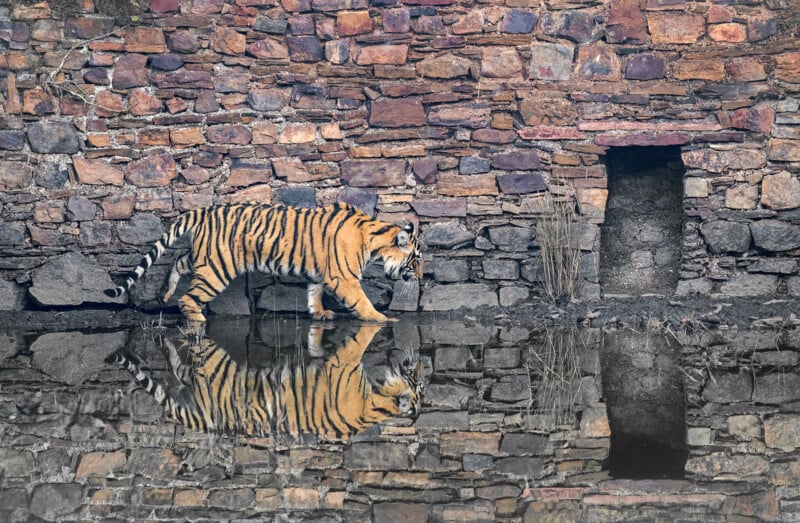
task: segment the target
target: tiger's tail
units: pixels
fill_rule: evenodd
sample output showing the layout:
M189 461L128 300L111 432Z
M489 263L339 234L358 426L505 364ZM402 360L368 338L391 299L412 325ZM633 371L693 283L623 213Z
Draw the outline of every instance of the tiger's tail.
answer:
M167 247L171 247L176 241L188 231L193 229L198 221L199 211L192 211L185 214L176 219L170 227L141 260L135 268L127 277L124 283L113 288L105 289L104 294L112 298L118 297L129 291L129 289L135 285L141 277L159 258L165 251Z

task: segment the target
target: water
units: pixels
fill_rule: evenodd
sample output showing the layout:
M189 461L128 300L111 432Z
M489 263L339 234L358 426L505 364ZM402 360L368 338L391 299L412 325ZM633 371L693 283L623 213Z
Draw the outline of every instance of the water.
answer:
M11 332L0 334L0 509L2 520L183 520L434 520L591 521L680 517L689 521L709 521L726 515L758 515L792 521L800 495L793 478L800 477L799 443L784 431L798 421L795 405L800 396L781 388L797 379L797 348L773 335L773 347L758 333L708 335L632 329L552 328L500 319L488 322L410 316L383 328L348 321L322 326L295 317L269 317L259 320L218 318L208 324L206 339L198 342L174 327L162 328L155 322L111 331ZM363 409L365 389L342 384L370 382L373 393L386 381L387 372L415 377L422 389L394 379L394 397L373 397L371 409ZM759 367L729 358L711 362L702 353L744 354L743 341L747 337L756 360L773 364ZM749 392L726 384L733 372L751 375ZM772 382L777 399L763 390Z

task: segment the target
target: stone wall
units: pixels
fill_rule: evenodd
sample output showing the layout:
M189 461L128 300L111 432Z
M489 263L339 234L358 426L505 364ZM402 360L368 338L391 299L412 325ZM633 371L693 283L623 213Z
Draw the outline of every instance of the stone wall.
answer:
M800 146L798 13L789 0L743 3L664 0L455 2L451 0L152 0L109 13L107 3L2 1L0 8L0 233L3 308L20 308L31 285L45 290L28 293L35 304L58 305L103 301L97 281L78 281L57 256L80 252L66 263L116 277L136 263L140 252L162 232L165 221L186 210L214 203L253 200L320 206L338 200L352 201L386 219L419 221L426 246L428 281L419 298L393 304L395 309L441 310L481 304L511 306L542 294L533 223L560 201L576 202L584 297L599 297L598 251L607 195L605 156L610 147L679 146L685 167L683 257L677 292L727 295L800 294L796 253L800 245ZM378 281L369 291L384 307L392 302L392 285ZM79 294L67 300L47 290L56 280Z

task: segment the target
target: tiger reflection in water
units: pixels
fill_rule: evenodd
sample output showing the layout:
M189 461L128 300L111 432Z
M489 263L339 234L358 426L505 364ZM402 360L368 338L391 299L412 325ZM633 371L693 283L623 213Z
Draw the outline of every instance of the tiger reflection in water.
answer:
M161 404L169 417L189 428L199 431L260 436L279 433L297 437L303 434L314 434L322 440L347 441L349 437L375 424L399 415L418 415L424 374L422 364L410 353L401 364L394 364L387 370L383 383L373 385L366 375L360 359L382 326L365 323L322 362L318 358L308 365L286 363L275 367L254 368L237 363L226 350L207 337L188 345L193 365L183 365L174 345L164 339L173 373L182 379L183 385L173 393L142 370L134 358L121 353L114 354L107 360L127 368L134 376L137 382ZM313 357L322 354L322 325L312 325L309 332L309 349Z

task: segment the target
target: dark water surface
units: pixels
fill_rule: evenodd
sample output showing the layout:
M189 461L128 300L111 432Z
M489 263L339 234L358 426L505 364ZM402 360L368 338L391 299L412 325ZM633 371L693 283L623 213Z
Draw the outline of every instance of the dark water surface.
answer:
M0 520L309 521L607 521L612 519L711 521L762 519L800 521L800 442L791 428L800 429L797 340L783 332L676 333L662 329L547 328L507 321L441 320L411 316L384 328L350 321L321 326L293 317L213 320L201 341L155 323L111 331L0 332Z

